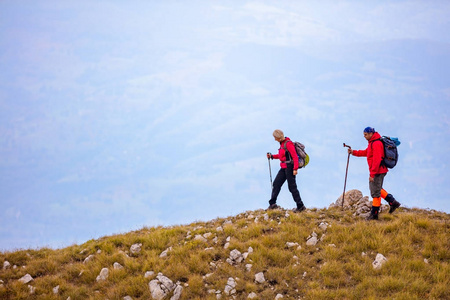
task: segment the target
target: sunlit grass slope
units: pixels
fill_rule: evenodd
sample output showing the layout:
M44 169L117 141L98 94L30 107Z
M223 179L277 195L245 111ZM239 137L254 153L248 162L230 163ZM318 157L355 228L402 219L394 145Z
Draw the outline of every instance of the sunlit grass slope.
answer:
M314 209L297 214L284 210L262 211L250 211L232 217L180 226L147 228L138 231L106 237L58 250L46 249L28 250L0 253L0 299L122 299L126 296L136 299L152 299L148 283L160 273L183 286L181 299L218 299L233 299L223 291L230 277L236 280L234 299L245 299L252 293L259 299L274 299L282 295L284 299L450 299L450 266L449 215L442 212L400 208L392 215L381 213L379 221L368 222L352 216L352 212L334 208L318 210ZM231 265L226 261L234 248L245 254L251 246L252 250L243 262ZM372 263L379 252L388 259L379 271L373 268ZM314 231L319 239L317 245L309 246L305 243ZM96 280L102 268L109 268L109 277L103 281ZM135 255L130 252L130 246L142 243L141 251ZM25 284L17 281L28 273L34 280ZM265 282L255 283L255 273L264 273ZM114 270L113 263L119 263L123 268ZM161 253L171 247L166 257L160 257ZM94 258L88 262L83 262L90 254ZM327 228L319 228L320 223L328 224ZM154 275L144 276L147 271L153 271ZM5 260L11 265L2 269Z

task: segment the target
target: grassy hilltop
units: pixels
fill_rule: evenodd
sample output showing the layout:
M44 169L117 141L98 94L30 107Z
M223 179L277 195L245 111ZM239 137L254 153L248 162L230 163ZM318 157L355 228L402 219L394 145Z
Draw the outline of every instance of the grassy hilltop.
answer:
M379 221L368 222L353 216L351 211L342 211L338 208L308 210L298 214L283 210L245 212L235 216L181 226L145 228L138 231L91 240L83 244L56 250L48 249L28 250L0 253L0 299L125 299L152 299L149 284L160 273L182 287L181 299L246 299L250 295L260 299L450 299L450 244L449 215L442 212L400 208L392 215L381 213ZM235 249L246 256L244 260L229 264L230 252ZM372 264L378 252L388 258L380 269L374 269ZM106 280L96 281L102 268L107 268L110 274ZM314 231L319 240L316 245L310 246L306 243ZM32 281L24 284L18 280L27 274L31 275ZM140 252L133 254L130 248L135 244L142 244ZM255 282L255 275L261 272L264 276L264 282ZM231 292L225 288L231 277L235 284ZM122 267L112 267L116 262ZM168 255L160 257L165 250ZM172 298L173 291L166 298Z

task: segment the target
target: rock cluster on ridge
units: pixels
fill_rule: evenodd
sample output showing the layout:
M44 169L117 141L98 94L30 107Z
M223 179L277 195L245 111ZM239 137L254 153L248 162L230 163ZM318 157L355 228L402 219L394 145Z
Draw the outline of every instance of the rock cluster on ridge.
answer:
M333 203L328 207L342 207L347 210L351 210L354 211L354 216L367 217L370 213L371 208L373 203L370 201L368 196L363 196L362 192L356 189L353 189L346 192L344 196L344 202L342 205L343 199L342 195L337 199L335 203ZM381 211L384 211L386 209L386 205L381 205Z

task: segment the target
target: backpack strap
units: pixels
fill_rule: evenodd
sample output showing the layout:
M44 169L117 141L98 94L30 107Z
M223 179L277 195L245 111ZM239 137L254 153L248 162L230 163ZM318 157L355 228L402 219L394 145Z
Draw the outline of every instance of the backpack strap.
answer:
M293 163L293 161L291 155L287 149L287 142L288 142L287 140L284 144L283 149L284 147L285 153L285 157L288 158L287 155L289 155L289 160L283 161L281 162L288 164ZM290 139L289 141L292 143L293 143Z
M379 141L381 142L383 147L382 146L383 151L382 158L380 165L385 166L384 159L386 154L385 153L384 144L381 139L382 138L377 138L379 139L376 139L370 142L371 148L373 151L373 145L372 145L375 141Z

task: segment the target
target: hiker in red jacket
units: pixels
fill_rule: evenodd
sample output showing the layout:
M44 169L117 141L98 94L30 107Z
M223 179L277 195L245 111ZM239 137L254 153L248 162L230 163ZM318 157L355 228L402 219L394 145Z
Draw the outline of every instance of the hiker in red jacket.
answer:
M267 158L274 159L279 159L281 167L273 183L271 198L269 202L269 209L275 209L280 207L276 203L277 198L283 184L287 180L289 189L297 206L293 211L296 212L300 212L306 209L303 203L297 187L296 180L297 171L299 167L299 159L293 143L288 137L285 137L283 132L277 129L273 133L274 139L281 144L277 154L272 155L271 153L267 153ZM289 151L286 154L285 148Z
M348 152L354 156L361 157L367 157L367 163L368 161L370 175L369 180L369 186L372 199L373 197L372 209L370 214L367 219L370 220L377 220L381 203L381 198L385 199L389 203L390 207L389 213L393 213L401 204L390 194L389 194L382 188L384 179L388 171L387 167L382 162L384 155L384 148L383 144L380 140L381 136L374 128L366 127L364 130L364 136L368 143L368 147L364 150L353 150L349 147Z

